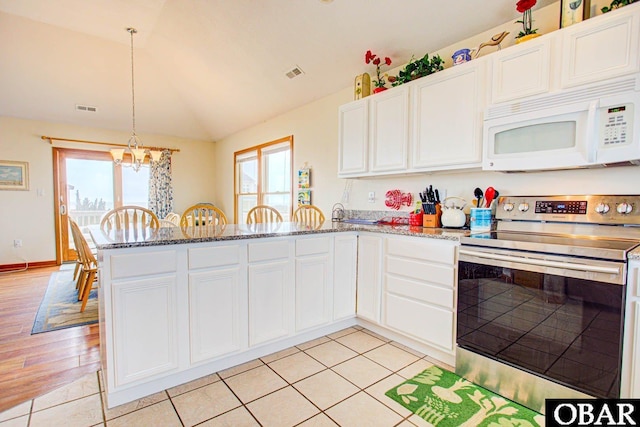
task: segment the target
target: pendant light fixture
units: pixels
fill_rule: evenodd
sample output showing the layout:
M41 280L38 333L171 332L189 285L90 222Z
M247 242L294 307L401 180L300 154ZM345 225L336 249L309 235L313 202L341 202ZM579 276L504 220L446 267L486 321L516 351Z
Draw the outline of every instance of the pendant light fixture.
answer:
M127 148L123 148L111 149L110 152L116 165L128 166L130 165L123 162L124 153L127 152L132 156L132 162L130 166L137 172L143 164L147 154L149 154L152 161L159 161L162 155L162 151L152 151L144 149L136 133L135 108L135 95L134 72L134 62L133 35L138 32L135 28L130 27L125 30L130 33L131 47L131 83L132 105L132 133L127 144Z

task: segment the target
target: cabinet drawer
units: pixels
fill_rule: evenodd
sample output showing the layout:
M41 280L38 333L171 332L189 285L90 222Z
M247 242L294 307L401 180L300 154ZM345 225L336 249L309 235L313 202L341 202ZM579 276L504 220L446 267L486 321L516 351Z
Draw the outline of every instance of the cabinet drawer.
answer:
M454 293L452 288L448 289L422 282L418 282L398 277L387 275L386 282L386 291L417 300L439 305L448 309L453 309L454 303Z
M303 256L308 255L328 253L330 249L330 238L326 237L322 237L320 238L314 238L300 239L296 240L296 256Z
M282 241L276 241L260 243L253 243L248 245L248 256L249 262L256 262L280 259L285 259L289 257L289 241L284 240Z
M176 251L159 251L150 253L138 254L117 255L111 256L111 273L112 279L116 279L126 277L140 276L176 272L177 256Z
M455 259L455 250L456 246L453 242L445 241L429 241L426 239L415 239L411 240L399 239L392 239L387 239L387 254L430 261L430 262L454 265Z
M188 257L189 269L194 269L239 264L241 261L241 256L240 245L221 245L221 246L197 248L192 248L188 250Z
M404 334L409 335L422 341L434 344L449 351L453 350L453 311L431 306L407 299L402 297L391 295L387 295L386 306L386 326L397 330Z
M427 263L417 260L388 256L386 259L387 266L386 272L391 274L403 276L424 282L428 282L441 285L450 288L454 288L455 268L450 266L437 265Z

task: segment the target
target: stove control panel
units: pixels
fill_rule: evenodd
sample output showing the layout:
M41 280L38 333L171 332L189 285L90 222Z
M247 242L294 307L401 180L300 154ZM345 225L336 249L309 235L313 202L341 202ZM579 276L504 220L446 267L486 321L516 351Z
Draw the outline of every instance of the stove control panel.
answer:
M640 195L577 195L575 196L500 196L497 203L496 214L496 219L507 220L587 223L594 224L615 224L640 225Z

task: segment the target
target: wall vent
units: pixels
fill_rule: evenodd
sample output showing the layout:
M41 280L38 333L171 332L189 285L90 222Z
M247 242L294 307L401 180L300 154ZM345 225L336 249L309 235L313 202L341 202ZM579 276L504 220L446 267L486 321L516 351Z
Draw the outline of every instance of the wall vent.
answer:
M76 104L75 108L76 108L77 111L92 112L97 112L97 107L93 106L91 106Z
M285 73L288 78L291 79L292 79L303 74L305 74L304 73L300 67L296 65Z

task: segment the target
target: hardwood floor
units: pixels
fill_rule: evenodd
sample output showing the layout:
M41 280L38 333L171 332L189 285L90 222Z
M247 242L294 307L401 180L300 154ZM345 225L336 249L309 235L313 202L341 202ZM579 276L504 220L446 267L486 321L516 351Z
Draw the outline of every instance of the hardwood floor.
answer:
M100 369L99 332L97 324L31 335L31 331L36 313L46 289L51 272L58 271L58 267L31 269L25 272L0 274L0 412L71 382L90 372L94 372Z

